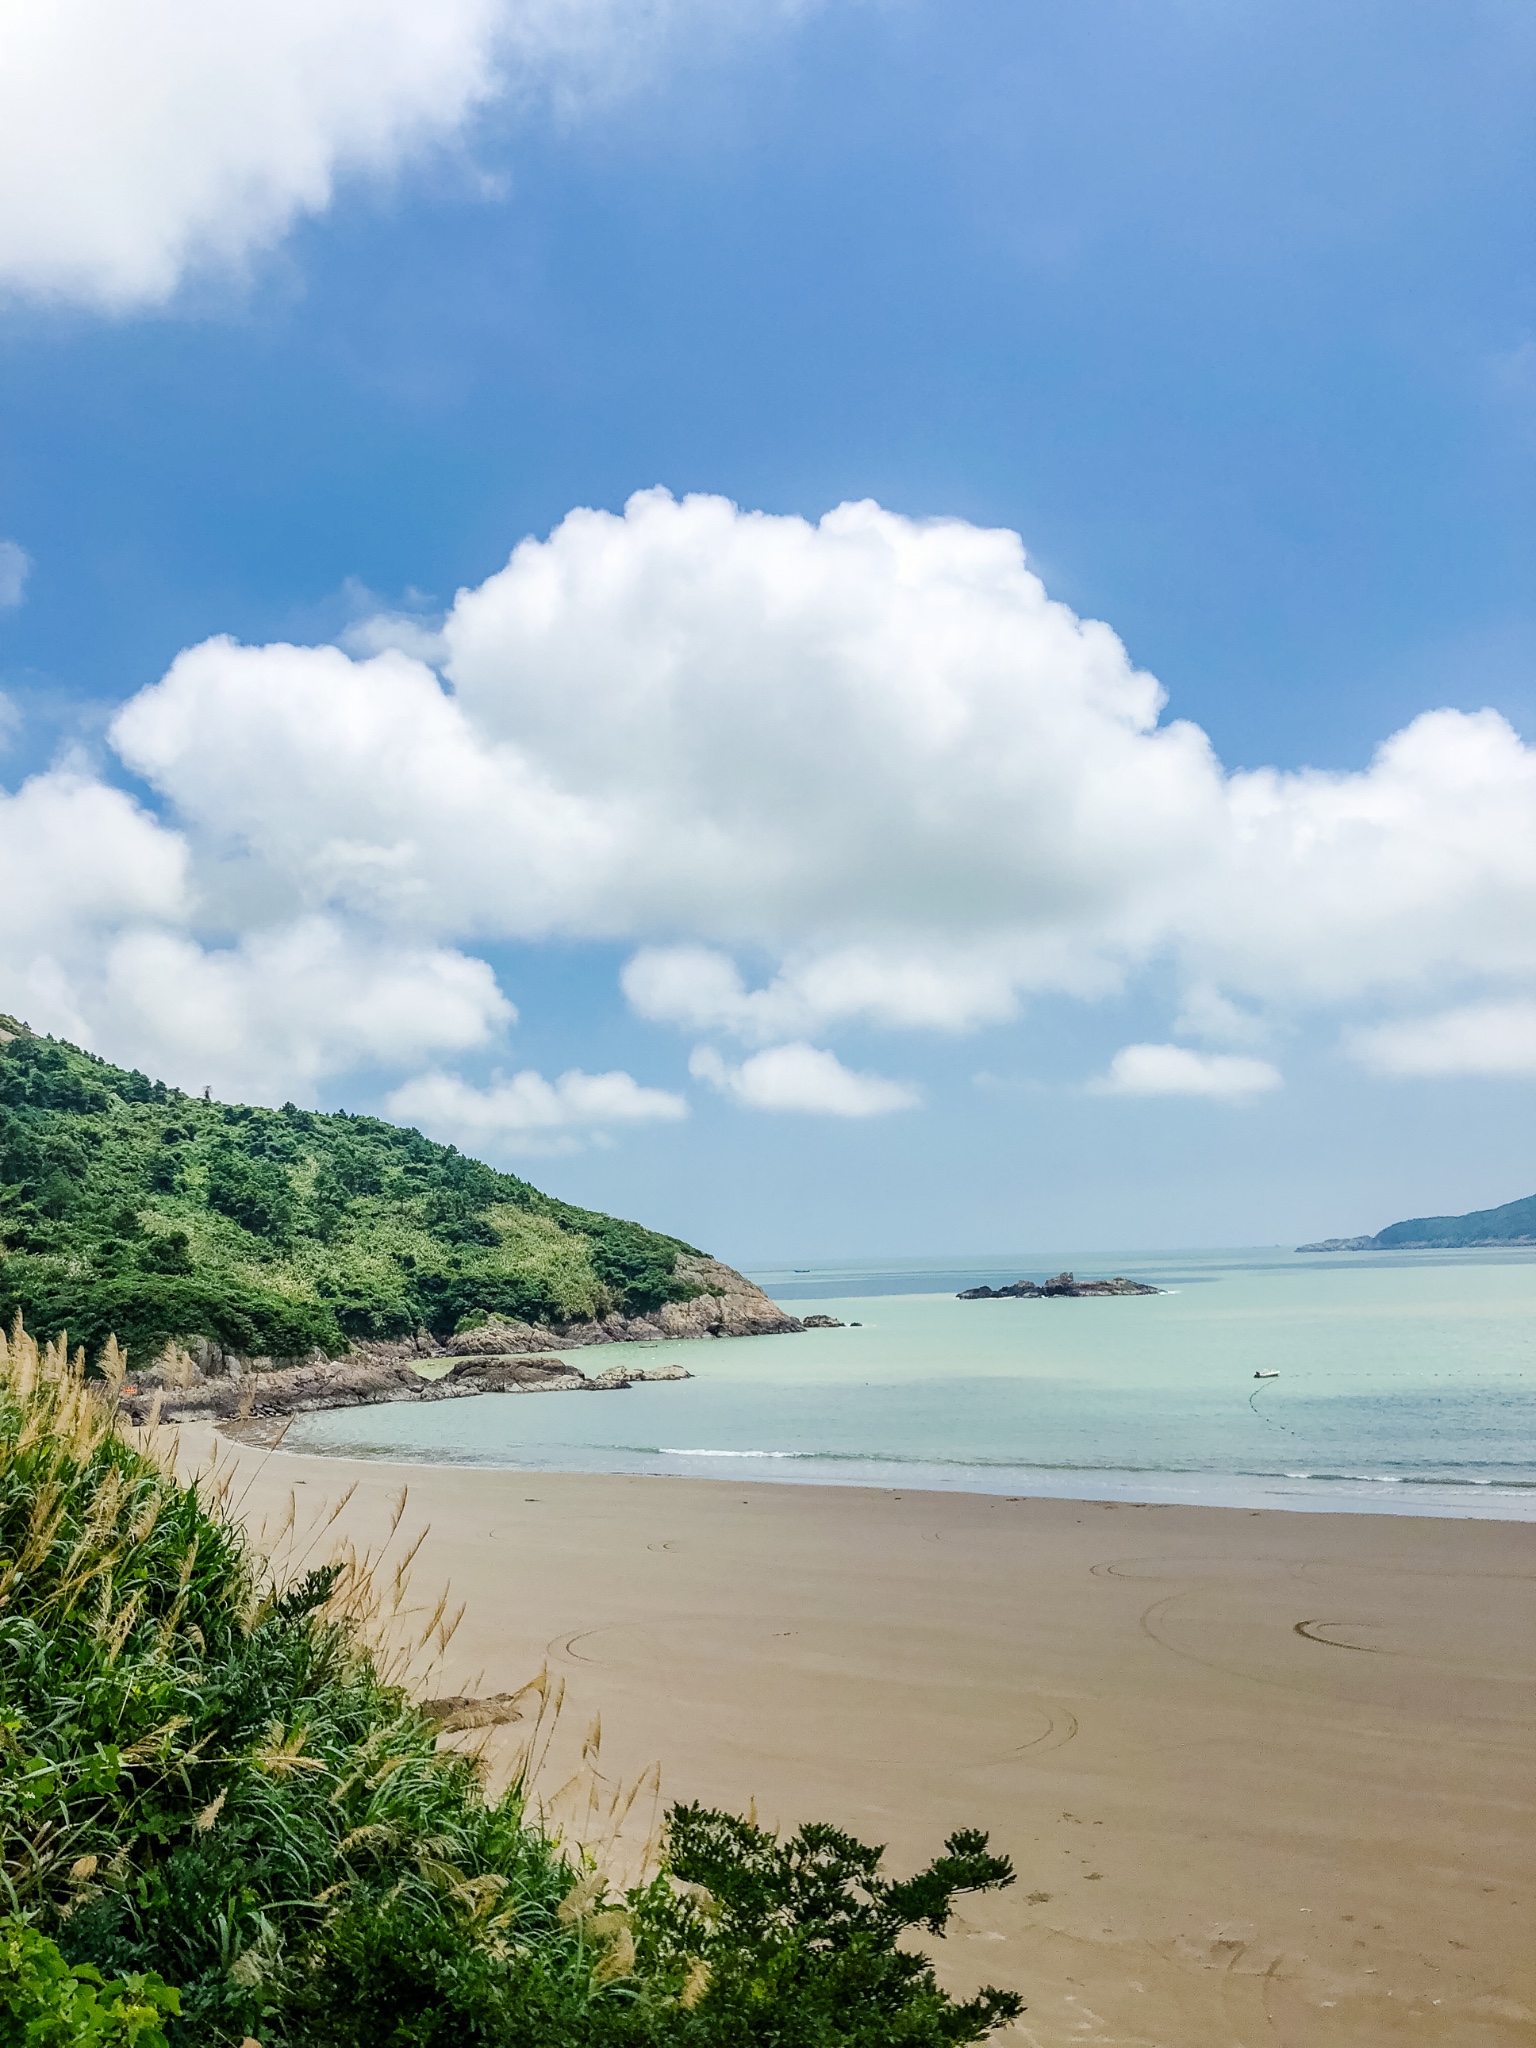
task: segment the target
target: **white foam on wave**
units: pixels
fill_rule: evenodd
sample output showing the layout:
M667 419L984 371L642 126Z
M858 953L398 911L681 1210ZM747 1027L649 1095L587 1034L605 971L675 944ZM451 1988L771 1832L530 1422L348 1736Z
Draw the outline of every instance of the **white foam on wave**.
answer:
M658 1447L658 1455L689 1457L748 1459L796 1459L810 1454L765 1450L735 1450Z

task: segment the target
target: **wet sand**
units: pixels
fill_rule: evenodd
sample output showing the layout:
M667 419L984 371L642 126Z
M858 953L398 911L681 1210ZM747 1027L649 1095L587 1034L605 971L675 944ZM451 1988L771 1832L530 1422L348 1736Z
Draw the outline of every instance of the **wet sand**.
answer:
M955 1826L984 1826L1018 1866L1012 1891L968 1902L938 1956L955 1990L986 1980L1020 1989L1030 2008L1009 2039L1029 2044L1114 2043L1133 2048L1310 2048L1531 2048L1536 2023L1536 1527L1519 1524L1154 1507L678 1480L396 1467L238 1450L238 1490L254 1527L298 1501L301 1524L355 1479L358 1491L339 1525L360 1545L380 1538L403 1482L411 1489L401 1533L431 1526L415 1572L419 1592L448 1582L467 1609L439 1682L443 1691L510 1692L545 1665L568 1686L562 1742L602 1714L601 1770L627 1780L658 1760L666 1797L724 1804L781 1824L823 1817L890 1846L892 1869L926 1860ZM183 1465L207 1454L208 1438L188 1430Z

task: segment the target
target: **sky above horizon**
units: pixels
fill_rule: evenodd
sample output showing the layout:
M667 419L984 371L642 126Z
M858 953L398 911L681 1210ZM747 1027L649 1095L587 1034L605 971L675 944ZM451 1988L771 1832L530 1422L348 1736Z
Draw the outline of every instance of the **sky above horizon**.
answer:
M388 1114L591 1205L642 1217L734 1260L1289 1242L1509 1201L1536 1184L1536 315L1531 246L1536 20L1511 0L1338 7L1095 0L285 0L211 17L191 0L16 0L0 56L0 1010L192 1089Z

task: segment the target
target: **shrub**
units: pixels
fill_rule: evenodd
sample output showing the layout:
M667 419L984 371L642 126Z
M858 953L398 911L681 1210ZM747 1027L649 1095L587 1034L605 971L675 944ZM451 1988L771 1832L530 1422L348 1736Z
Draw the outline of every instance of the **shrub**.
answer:
M954 2002L940 1990L927 1957L898 1946L899 1937L914 1925L942 1934L956 1893L1006 1886L1014 1875L1007 1859L988 1854L986 1836L968 1831L951 1836L944 1855L912 1879L894 1883L878 1875L883 1852L823 1823L804 1826L787 1841L745 1819L693 1805L671 1810L665 1872L650 1886L629 1896L637 1977L652 1987L650 1999L636 2002L631 2040L686 2040L694 2048L740 2048L769 2039L776 2048L935 2048L977 2040L1024 2009L1017 1995L988 1988L969 2001ZM657 1986L665 1986L674 2003L655 1999Z
M1011 1993L950 2001L923 1958L897 1945L912 1924L941 1931L956 1891L1010 1883L1013 1871L978 1835L957 1835L931 1870L900 1884L879 1877L880 1852L828 1827L808 1827L784 1843L748 1822L690 1806L671 1813L660 1876L617 1901L527 1813L522 1782L490 1798L474 1760L438 1745L439 1726L381 1675L353 1619L367 1591L353 1567L331 1563L286 1586L270 1583L239 1526L198 1485L181 1482L112 1427L123 1356L110 1344L95 1383L58 1343L41 1352L20 1327L0 1347L0 1854L12 1913L5 1952L42 2030L18 2042L220 2048L254 2035L267 2048L818 2048L933 2047L976 2040L1019 2008Z
M299 1357L315 1347L333 1354L345 1349L345 1341L329 1306L242 1282L151 1271L104 1271L88 1280L57 1274L41 1263L13 1257L6 1262L7 1291L16 1310L96 1352L114 1335L145 1363L157 1355L168 1342L191 1333L208 1336L229 1350L252 1356Z
M0 2048L168 2048L161 2021L179 2012L179 1996L152 1974L107 1981L90 1964L69 1965L55 1944L14 1914L0 1919Z
M255 1235L283 1242L292 1232L294 1216L291 1188L280 1166L261 1154L252 1156L223 1143L212 1150L206 1172L206 1195L209 1205Z

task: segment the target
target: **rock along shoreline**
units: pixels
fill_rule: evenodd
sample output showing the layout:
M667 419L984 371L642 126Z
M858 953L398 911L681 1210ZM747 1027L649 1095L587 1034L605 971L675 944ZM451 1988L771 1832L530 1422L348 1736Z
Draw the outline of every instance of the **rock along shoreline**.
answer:
M650 1368L617 1363L591 1376L562 1354L587 1347L801 1332L807 1325L779 1308L759 1287L719 1261L689 1255L678 1260L678 1274L706 1291L643 1316L606 1318L560 1327L494 1320L440 1341L423 1330L408 1338L359 1344L337 1359L318 1354L295 1360L239 1357L203 1340L125 1381L118 1393L119 1410L135 1426L199 1422L233 1426L257 1434L295 1414L397 1402L441 1401L491 1393L521 1394L548 1391L615 1391L640 1382L692 1378L680 1363Z

